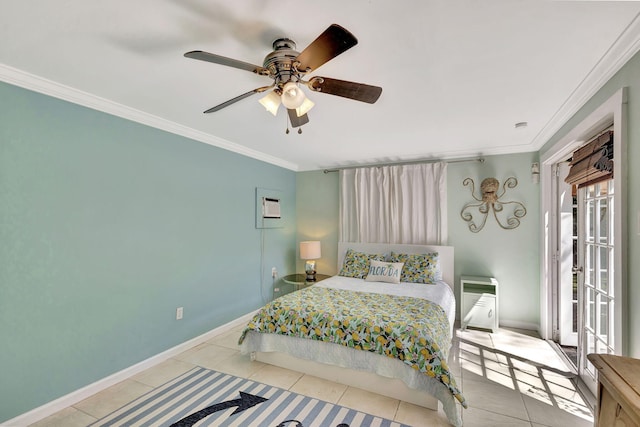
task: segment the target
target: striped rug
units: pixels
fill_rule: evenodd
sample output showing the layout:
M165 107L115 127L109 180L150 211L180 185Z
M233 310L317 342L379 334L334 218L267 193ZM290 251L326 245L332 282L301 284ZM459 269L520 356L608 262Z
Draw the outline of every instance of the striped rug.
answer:
M196 367L121 408L95 423L91 426L126 426L181 427L198 426L281 427L410 427L399 423L319 400L260 383L202 368Z

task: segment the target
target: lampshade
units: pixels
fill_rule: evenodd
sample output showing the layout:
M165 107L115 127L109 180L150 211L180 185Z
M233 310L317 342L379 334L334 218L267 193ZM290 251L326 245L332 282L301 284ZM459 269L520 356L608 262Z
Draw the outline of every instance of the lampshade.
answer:
M288 109L296 109L302 105L306 97L303 91L298 87L296 83L290 81L284 85L282 94L281 99L283 105Z
M267 95L260 99L259 102L271 113L275 116L281 103L281 98L279 94L274 91L270 91Z
M304 241L300 243L300 258L306 260L313 259L317 259L321 258L321 241Z
M306 96L303 102L300 106L300 107L296 108L296 113L298 117L300 117L304 115L309 111L312 109L315 104L315 103L308 98Z

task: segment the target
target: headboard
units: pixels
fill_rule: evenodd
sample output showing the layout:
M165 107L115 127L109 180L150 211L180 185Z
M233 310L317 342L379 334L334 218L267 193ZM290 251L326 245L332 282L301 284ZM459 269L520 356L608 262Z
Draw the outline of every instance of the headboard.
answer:
M338 271L341 270L346 252L350 248L357 251L368 253L388 254L392 251L399 253L417 254L435 252L439 254L439 262L443 280L454 290L454 248L450 246L421 245L401 244L368 243L338 242Z

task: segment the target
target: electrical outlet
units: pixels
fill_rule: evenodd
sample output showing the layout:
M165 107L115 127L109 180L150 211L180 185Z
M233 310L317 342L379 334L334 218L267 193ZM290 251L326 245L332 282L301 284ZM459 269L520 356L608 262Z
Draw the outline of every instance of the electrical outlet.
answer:
M178 307L176 310L176 320L181 320L183 317L183 307Z
M272 267L272 272L271 270L272 276L272 278L276 278L278 273L277 274L277 270L276 267Z

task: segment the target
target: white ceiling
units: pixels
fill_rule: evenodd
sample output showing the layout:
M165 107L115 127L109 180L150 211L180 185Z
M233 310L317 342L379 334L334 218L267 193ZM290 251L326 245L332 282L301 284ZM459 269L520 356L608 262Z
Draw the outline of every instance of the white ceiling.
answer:
M312 2L284 0L110 0L1 0L0 13L0 80L58 97L228 149L295 170L433 158L455 158L538 150L555 131L640 48L640 2L508 0L408 0L399 2L376 0L329 0ZM270 79L241 70L182 57L186 51L202 50L260 65L275 38L288 37L295 41L300 52L333 22L343 26L356 36L360 43L311 74L381 86L384 90L378 102L372 105L321 93L307 94L317 103L302 134L285 134L286 115L282 108L276 118L264 110L255 95L213 114L202 114L204 110L253 89L270 84ZM516 122L528 122L528 127L515 129Z

